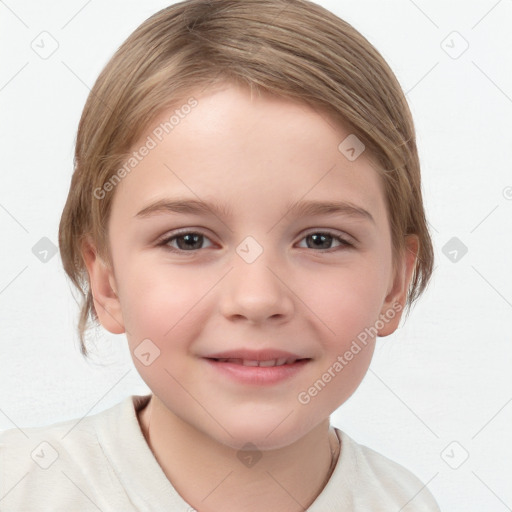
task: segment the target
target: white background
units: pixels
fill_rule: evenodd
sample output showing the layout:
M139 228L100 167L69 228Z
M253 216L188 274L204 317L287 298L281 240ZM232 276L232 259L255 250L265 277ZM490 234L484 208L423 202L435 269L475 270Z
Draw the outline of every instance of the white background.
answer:
M512 53L512 1L371 0L317 1L353 25L379 50L395 72L407 96L415 121L422 168L425 203L435 245L436 264L432 283L397 334L379 340L376 353L366 379L352 398L333 415L332 422L356 439L406 466L428 484L443 510L500 512L512 509L512 371ZM116 336L98 328L94 362L85 361L79 353L76 327L78 310L58 254L45 263L36 258L31 248L44 236L57 245L58 224L70 184L74 140L80 115L90 87L114 51L141 22L170 2L121 0L95 1L75 0L44 2L7 0L0 2L1 63L0 68L1 143L0 230L0 429L37 426L100 412L130 395L150 392L133 367L124 335ZM58 49L47 59L40 58L30 44L44 30L58 42ZM442 253L444 245L455 236L467 246L468 252L455 263ZM470 47L457 58L452 58L463 49L463 37Z

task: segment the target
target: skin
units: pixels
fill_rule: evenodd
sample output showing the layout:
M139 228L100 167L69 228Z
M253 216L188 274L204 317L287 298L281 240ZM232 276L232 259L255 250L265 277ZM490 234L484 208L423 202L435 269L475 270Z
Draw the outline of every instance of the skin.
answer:
M320 493L330 475L329 415L351 396L368 370L375 344L375 337L306 405L298 401L299 393L311 387L363 331L397 303L404 306L418 248L417 236L406 237L407 248L393 272L391 236L383 186L366 151L351 162L337 147L350 133L326 115L303 104L269 95L251 97L249 91L229 83L194 96L199 104L116 186L108 228L113 269L99 257L92 240L82 248L100 324L115 335L126 332L134 364L153 393L150 405L139 414L140 425L162 469L182 497L198 511L299 511L309 506ZM209 366L200 356L240 348L256 349L275 348L312 358L299 373L270 387L235 383ZM233 217L164 212L142 219L135 215L153 200L178 196L225 203L232 209ZM345 201L366 209L375 220L346 215L291 215L286 204L297 200ZM132 354L143 339L150 339L161 353L148 367ZM264 252L250 264L235 251L247 236L253 237ZM245 467L236 456L241 447L251 441L263 456L253 467ZM195 244L176 237L166 247L156 245L164 236L169 237L180 227L205 236ZM354 244L349 247L333 238L317 246L310 235L328 231ZM386 337L398 328L400 311L377 332ZM151 128L170 117L173 108L156 119ZM151 133L150 128L133 148L139 148Z

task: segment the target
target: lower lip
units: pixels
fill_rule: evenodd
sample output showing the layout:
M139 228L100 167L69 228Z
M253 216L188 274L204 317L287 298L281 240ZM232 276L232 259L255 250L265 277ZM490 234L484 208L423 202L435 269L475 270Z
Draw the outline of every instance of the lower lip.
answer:
M249 366L226 362L222 362L211 359L205 359L210 366L225 375L237 381L245 384L260 385L268 385L275 384L290 378L300 372L310 360L304 360L298 361L292 364L271 367Z

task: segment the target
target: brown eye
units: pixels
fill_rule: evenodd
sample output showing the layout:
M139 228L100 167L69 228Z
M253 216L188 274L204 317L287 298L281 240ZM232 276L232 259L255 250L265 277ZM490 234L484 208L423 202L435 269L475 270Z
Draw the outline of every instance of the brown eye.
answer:
M324 250L328 250L333 249L339 247L350 247L354 245L352 244L340 236L333 233L327 232L318 231L307 234L302 240L306 240L307 248ZM338 246L332 247L333 242L338 244L336 245Z
M182 232L168 237L158 244L174 252L193 252L203 248L203 244L205 240L210 240L205 235L195 232ZM169 245L175 240L176 246Z

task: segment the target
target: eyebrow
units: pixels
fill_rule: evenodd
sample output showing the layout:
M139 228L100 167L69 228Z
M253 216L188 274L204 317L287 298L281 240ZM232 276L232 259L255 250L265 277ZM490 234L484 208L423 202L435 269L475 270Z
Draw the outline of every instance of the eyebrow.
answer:
M178 198L174 199L161 199L149 204L137 213L134 217L146 218L161 213L170 213L193 214L197 215L206 214L212 214L218 217L232 218L233 214L228 205L224 203L214 203L192 199L184 198ZM287 205L284 216L292 215L293 216L306 216L331 215L340 214L352 217L357 217L368 220L375 224L375 220L369 211L352 203L344 201L326 201L301 200Z

